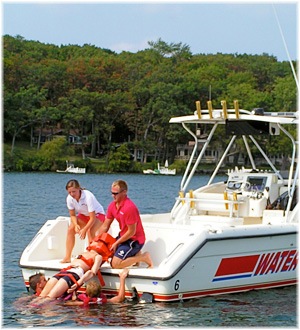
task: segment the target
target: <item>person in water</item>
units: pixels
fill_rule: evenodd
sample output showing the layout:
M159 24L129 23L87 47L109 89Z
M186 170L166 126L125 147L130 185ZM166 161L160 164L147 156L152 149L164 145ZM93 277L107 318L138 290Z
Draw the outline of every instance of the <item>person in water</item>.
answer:
M66 188L68 194L66 201L70 216L71 221L68 229L66 243L66 250L65 257L61 261L61 263L70 263L72 253L75 243L75 235L78 234L80 239L84 239L87 235L89 243L96 236L105 218L105 214L103 206L97 200L93 193L81 187L78 181L74 179L67 181Z
M86 294L82 293L77 295L73 295L72 300L68 300L64 303L67 305L86 305L93 304L116 303L122 303L125 299L125 280L129 272L125 267L120 274L119 272L120 282L120 286L117 295L113 297L109 298L102 293L102 288L101 284L97 281L92 279L87 282L86 287ZM74 285L67 291L75 293L76 285Z
M147 263L148 267L154 267L149 252L140 253L145 241L145 233L137 206L129 199L127 195L128 187L126 182L122 180L117 180L112 183L111 192L113 199L108 208L105 220L99 231L100 234L108 231L114 219L115 219L119 222L120 232L115 243L114 242L111 249L115 252L111 262L112 268L125 268L141 262Z
M32 290L36 296L39 296L42 291L47 283L46 277L42 273L38 273L29 277L29 285Z
M52 277L48 281L38 296L42 298L55 299L61 296L75 284L77 289L90 279L97 274L101 284L105 285L100 272L100 267L104 261L107 261L112 255L111 247L116 240L108 234L106 233L97 236L87 248L87 250L73 260L69 267L63 269Z

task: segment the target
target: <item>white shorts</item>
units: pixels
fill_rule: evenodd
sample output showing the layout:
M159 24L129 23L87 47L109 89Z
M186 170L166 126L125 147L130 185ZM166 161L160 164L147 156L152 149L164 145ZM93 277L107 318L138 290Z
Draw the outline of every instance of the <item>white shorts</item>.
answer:
M80 279L84 274L84 270L80 267L73 267L67 271L77 274L79 277Z

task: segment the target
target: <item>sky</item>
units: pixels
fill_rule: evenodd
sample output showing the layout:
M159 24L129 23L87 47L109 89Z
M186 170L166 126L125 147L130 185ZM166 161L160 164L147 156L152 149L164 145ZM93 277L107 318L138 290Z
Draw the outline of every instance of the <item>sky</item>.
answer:
M297 1L291 2L244 2L232 2L170 1L153 2L143 1L138 2L114 1L99 2L57 1L8 1L2 1L2 35L21 36L28 40L33 40L48 44L63 45L81 45L88 44L103 48L109 49L118 53L122 51L136 52L150 47L147 42L160 39L167 43L181 43L188 46L193 54L256 54L260 55L264 53L274 56L280 61L297 60L299 56L297 41L298 35L298 25L299 7Z

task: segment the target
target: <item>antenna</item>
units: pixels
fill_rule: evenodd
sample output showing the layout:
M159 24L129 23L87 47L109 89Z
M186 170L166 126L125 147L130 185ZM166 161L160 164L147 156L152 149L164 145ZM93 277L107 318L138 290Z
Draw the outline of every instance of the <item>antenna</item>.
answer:
M276 10L274 5L272 4L273 9L275 14L276 19L280 32L284 45L286 51L290 64L294 77L298 90L299 92L299 83L294 67L291 59L289 53L285 40L281 27L277 14Z

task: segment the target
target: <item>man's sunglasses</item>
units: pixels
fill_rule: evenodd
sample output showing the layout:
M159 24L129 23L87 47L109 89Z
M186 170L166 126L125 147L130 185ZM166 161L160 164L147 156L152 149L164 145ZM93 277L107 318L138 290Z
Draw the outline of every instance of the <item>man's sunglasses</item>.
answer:
M111 192L111 194L115 196L122 192L123 191L125 190L122 190L118 192Z

